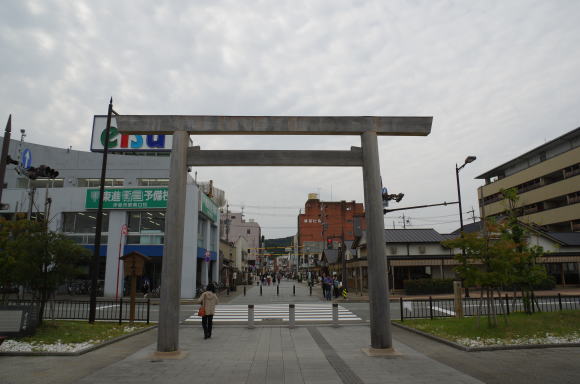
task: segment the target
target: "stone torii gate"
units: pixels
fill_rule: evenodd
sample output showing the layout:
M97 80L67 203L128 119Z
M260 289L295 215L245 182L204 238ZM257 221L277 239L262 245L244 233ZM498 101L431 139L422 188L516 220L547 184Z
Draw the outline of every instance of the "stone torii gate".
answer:
M431 131L432 117L350 117L210 116L132 115L117 115L116 119L119 132L123 134L159 134L174 135L170 161L170 177L166 218L166 228L173 228L165 234L164 256L162 262L162 277L157 352L177 352L179 348L179 326L180 292L187 166L337 166L362 167L367 231L371 343L372 349L392 350L388 284L387 280L379 156L377 136L427 136ZM361 135L361 147L352 147L347 151L333 150L318 151L306 150L202 150L198 147L188 148L190 134L199 135Z

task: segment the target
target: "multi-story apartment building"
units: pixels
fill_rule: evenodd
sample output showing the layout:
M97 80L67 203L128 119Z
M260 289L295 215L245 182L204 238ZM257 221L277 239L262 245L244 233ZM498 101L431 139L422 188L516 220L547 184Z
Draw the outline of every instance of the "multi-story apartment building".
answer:
M307 267L320 261L323 249L328 248L337 248L341 241L350 241L354 240L353 228L355 220L359 219L364 228L364 209L363 204L350 201L325 202L320 200L317 194L310 193L305 204L304 213L298 214L298 249L300 257L299 264L303 267Z
M494 217L500 215L507 209L501 193L502 189L516 188L519 196L517 211L520 220L525 223L538 225L544 229L553 232L580 232L580 128L577 128L557 138L527 152L477 177L485 180L485 185L479 188L478 192L481 217Z

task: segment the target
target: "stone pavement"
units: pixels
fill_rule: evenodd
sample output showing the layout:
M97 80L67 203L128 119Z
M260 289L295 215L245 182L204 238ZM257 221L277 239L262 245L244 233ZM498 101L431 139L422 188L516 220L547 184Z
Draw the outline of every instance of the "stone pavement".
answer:
M327 384L338 383L477 383L481 382L454 369L437 362L398 342L395 348L404 355L393 358L369 357L361 352L361 348L369 345L369 331L367 326L354 326L337 328L320 326L291 329L283 327L264 327L251 330L243 327L217 327L211 339L204 340L200 328L182 327L180 335L182 352L186 353L184 359L156 359L153 355L156 345L151 345L122 360L80 380L79 384L137 383L141 384L168 382L173 384L188 383L247 383L251 384L270 383L292 384L297 383Z
M529 384L554 382L561 383L580 383L580 348L558 348L466 353L393 326L394 347L402 355L394 357L369 357L360 350L370 345L370 330L368 324L344 325L336 328L324 325L308 325L290 329L285 326L260 326L253 329L231 325L215 326L213 337L204 341L201 326L182 325L180 329L180 348L183 353L182 359L160 359L154 356L157 331L153 330L110 345L84 355L72 357L0 357L0 384L28 384L79 383L83 384L128 383L215 383L224 384L247 383L323 384L330 383L497 383ZM250 304L322 302L320 289L315 287L311 297L307 285L296 283L296 296L291 295L293 282L282 282L280 296L276 295L276 286L264 287L262 297L257 286L248 287L245 298L239 288L235 295L221 297L221 303Z

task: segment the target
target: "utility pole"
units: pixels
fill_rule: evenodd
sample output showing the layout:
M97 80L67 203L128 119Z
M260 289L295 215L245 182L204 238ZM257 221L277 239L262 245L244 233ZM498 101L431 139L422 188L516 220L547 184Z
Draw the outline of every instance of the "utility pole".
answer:
M474 225L476 222L475 212L473 207L473 205L472 208L469 212L468 210L467 213L471 213L472 214L472 218Z
M2 206L2 195L4 187L4 181L7 162L8 153L11 134L11 115L9 115L5 130L3 141L1 156L0 163L0 206ZM5 207L0 207L2 209Z
M342 261L342 279L343 289L348 292L348 279L347 268L345 246L344 238L345 206L345 201L341 201L341 236L340 253Z
M101 234L102 228L102 222L103 200L105 185L106 171L108 151L110 135L111 120L113 112L112 96L108 108L108 110L105 137L103 148L102 166L101 172L99 200L96 221L94 251L90 266L91 276L90 303L89 314L89 323L94 323L96 318L96 301L98 286L98 281L100 257Z

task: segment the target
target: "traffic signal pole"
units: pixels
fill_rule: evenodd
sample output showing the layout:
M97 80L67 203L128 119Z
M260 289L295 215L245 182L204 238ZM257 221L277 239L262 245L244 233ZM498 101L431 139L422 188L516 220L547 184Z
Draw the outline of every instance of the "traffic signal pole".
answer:
M6 168L11 134L11 114L9 116L5 130L3 141L1 157L0 162L0 204L1 206L2 196L4 185L5 172Z
M100 186L99 200L96 221L94 249L90 270L91 274L90 300L89 317L89 323L94 323L96 318L96 301L98 285L99 266L102 224L103 199L105 183L108 149L110 134L111 119L113 111L112 96L108 108L105 138L103 152Z

